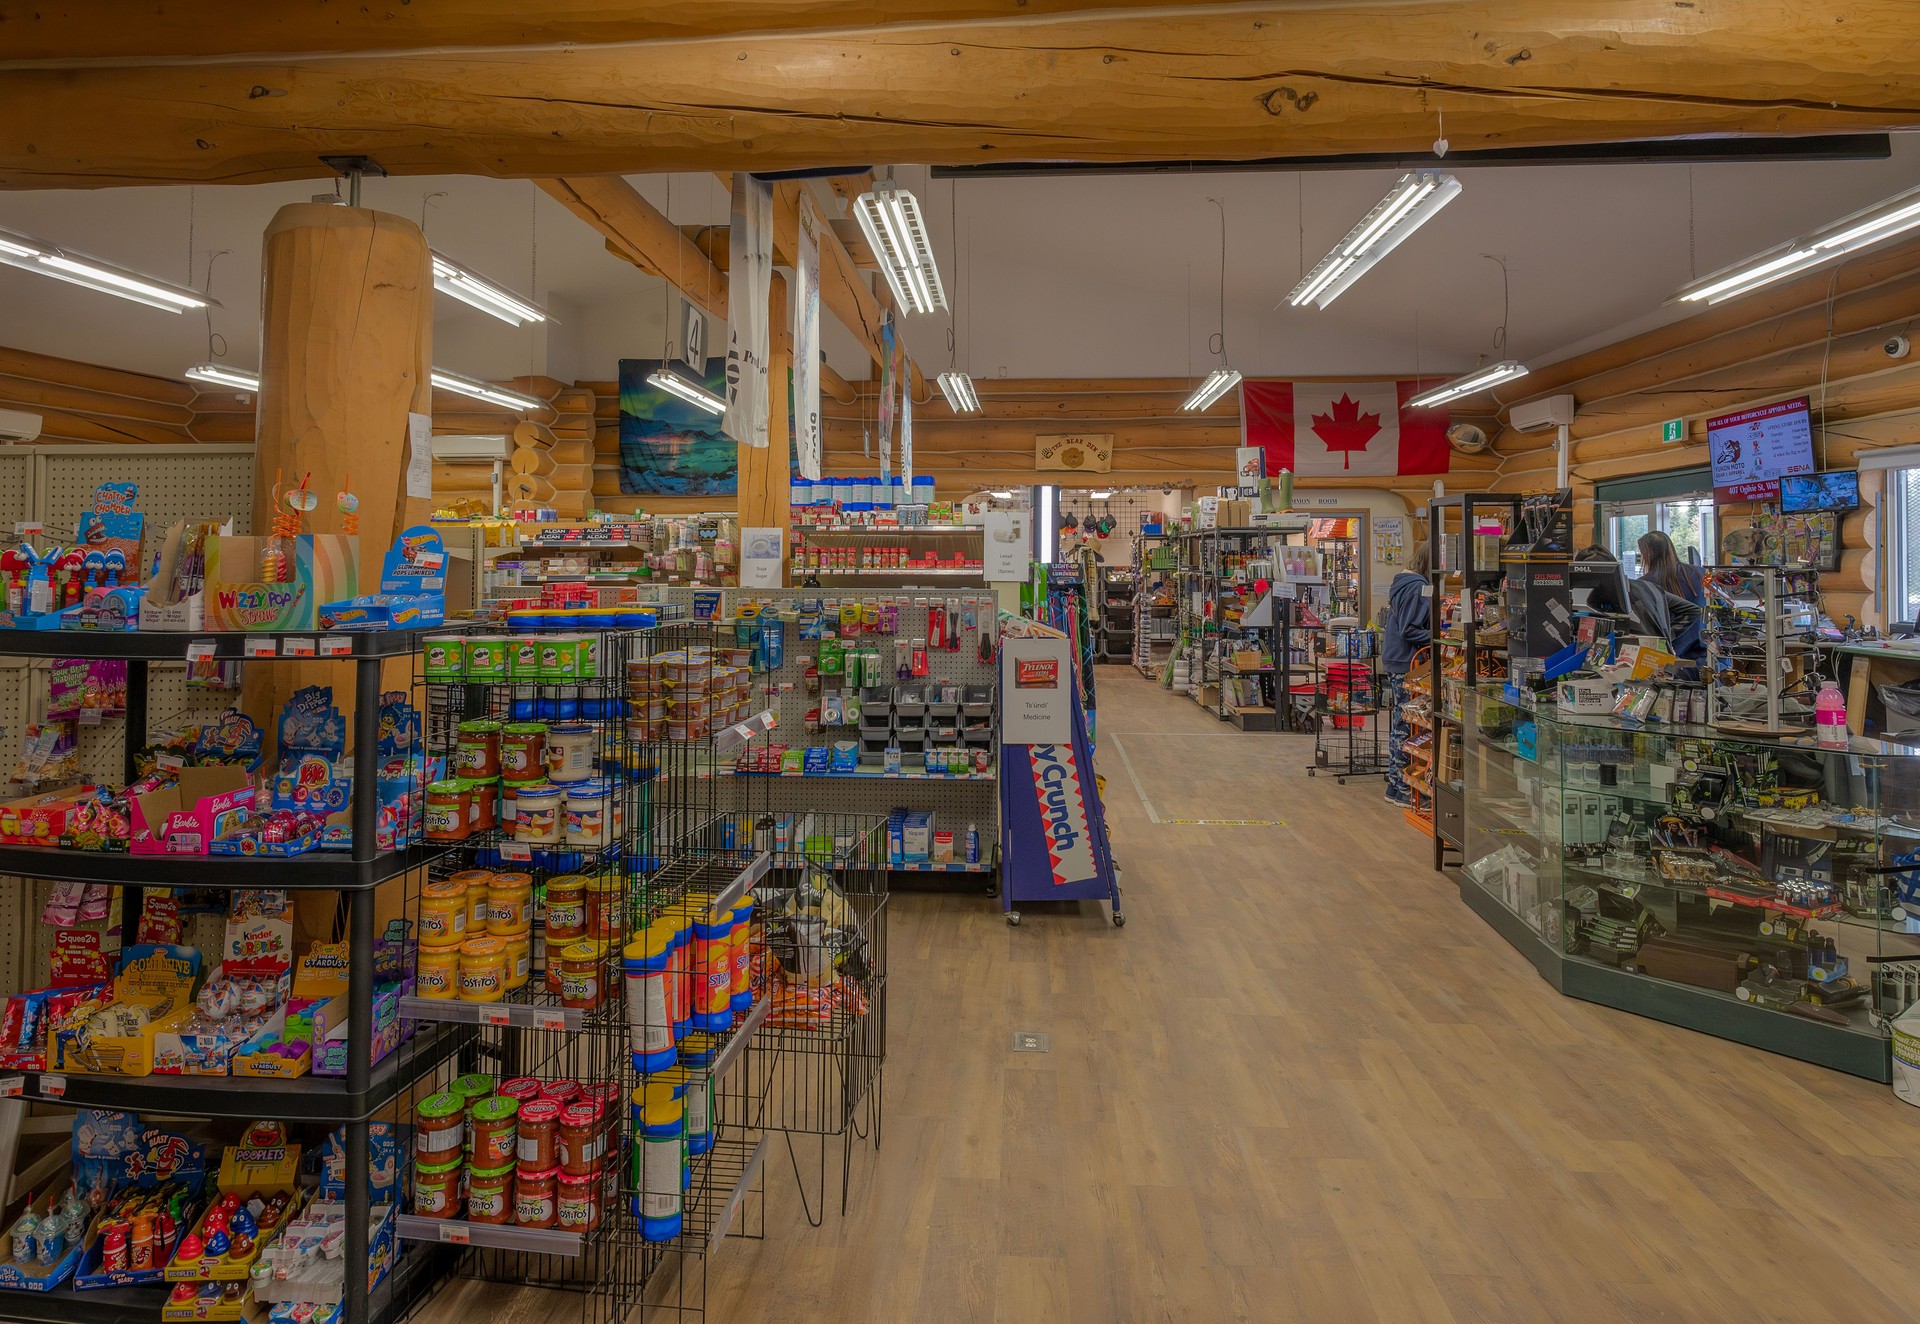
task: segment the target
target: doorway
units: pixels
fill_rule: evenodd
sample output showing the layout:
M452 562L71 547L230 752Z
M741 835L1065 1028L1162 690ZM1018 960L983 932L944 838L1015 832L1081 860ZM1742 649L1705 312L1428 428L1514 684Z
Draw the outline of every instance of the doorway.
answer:
M1698 566L1713 564L1716 548L1716 527L1713 497L1709 491L1656 499L1606 503L1603 508L1607 547L1618 557L1628 577L1638 577L1642 572L1637 540L1651 530L1668 534L1681 558Z

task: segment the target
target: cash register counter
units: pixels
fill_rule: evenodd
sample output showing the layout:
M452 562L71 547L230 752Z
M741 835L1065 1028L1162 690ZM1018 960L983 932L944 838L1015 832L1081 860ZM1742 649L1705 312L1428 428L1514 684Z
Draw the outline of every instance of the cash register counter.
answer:
M1846 753L1818 749L1810 738L1731 736L1703 726L1631 724L1613 718L1517 708L1490 685L1468 692L1465 727L1462 898L1563 993L1876 1080L1891 1078L1889 1021L1920 998L1920 750L1856 736Z

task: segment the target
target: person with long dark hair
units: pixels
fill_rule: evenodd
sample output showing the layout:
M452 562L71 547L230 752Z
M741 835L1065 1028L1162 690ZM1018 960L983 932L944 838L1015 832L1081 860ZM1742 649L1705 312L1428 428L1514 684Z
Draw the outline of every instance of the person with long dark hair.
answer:
M1703 574L1700 569L1681 559L1670 537L1665 532L1654 530L1640 536L1637 546L1642 566L1641 579L1668 594L1691 604L1697 609L1692 620L1682 624L1676 619L1674 629L1669 636L1675 655L1697 663L1704 658L1704 638L1702 628L1706 598Z

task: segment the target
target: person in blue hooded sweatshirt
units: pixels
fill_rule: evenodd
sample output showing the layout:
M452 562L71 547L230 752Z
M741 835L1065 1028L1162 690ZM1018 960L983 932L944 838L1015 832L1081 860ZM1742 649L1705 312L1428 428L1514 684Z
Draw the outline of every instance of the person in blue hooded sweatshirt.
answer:
M1431 612L1428 545L1423 541L1414 545L1407 566L1394 577L1389 587L1388 606L1382 622L1382 666L1390 708L1388 757L1384 796L1391 803L1410 805L1413 798L1404 774L1408 759L1404 746L1410 732L1403 711L1409 697L1405 681L1414 656L1429 645Z

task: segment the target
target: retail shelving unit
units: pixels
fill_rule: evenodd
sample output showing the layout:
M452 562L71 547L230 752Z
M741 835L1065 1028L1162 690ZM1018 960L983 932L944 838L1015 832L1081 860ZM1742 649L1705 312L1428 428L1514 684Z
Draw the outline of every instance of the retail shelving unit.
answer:
M1314 761L1308 776L1324 770L1343 784L1348 777L1383 775L1387 771L1382 726L1384 712L1378 667L1378 632L1354 625L1333 625L1314 632L1316 681L1313 705Z
M1920 982L1920 756L1909 746L1856 738L1847 751L1821 751L1810 738L1745 738L1695 725L1631 723L1508 700L1500 687L1488 683L1470 689L1466 784L1467 852L1457 880L1462 899L1565 994L1884 1082L1891 1075L1888 1022L1912 1003Z
M1417 797L1425 798L1435 871L1443 869L1447 850L1463 851L1465 839L1463 788L1449 775L1456 763L1463 730L1465 680L1495 667L1504 672L1505 628L1489 624L1505 618L1493 609L1506 573L1500 561L1502 547L1518 525L1521 498L1468 492L1430 501L1428 529L1431 591L1428 722L1431 740L1426 782L1409 775L1408 783ZM1443 619L1442 605L1450 598L1457 602L1452 621Z
M1776 734L1808 731L1813 726L1813 690L1807 687L1819 654L1818 629L1820 621L1818 572L1767 566L1716 566L1707 568L1705 623L1706 672L1715 682L1708 687L1710 723L1747 734Z
M1243 729L1278 729L1294 675L1310 675L1310 666L1292 664L1306 599L1322 589L1320 577L1284 576L1276 563L1266 576L1274 586L1270 625L1226 621L1226 596L1250 584L1249 565L1266 560L1291 537L1303 537L1307 521L1303 518L1289 524L1248 528L1220 528L1177 535L1178 631L1187 668L1186 692L1222 722L1234 719L1225 681L1236 676L1257 677L1264 703L1255 706L1274 710L1271 722L1235 722ZM1273 665L1243 672L1232 665L1229 640L1272 653ZM1284 583L1292 586L1294 597L1285 597L1279 590Z
M1102 662L1121 663L1132 661L1136 650L1137 608L1136 600L1140 587L1139 571L1135 566L1102 565L1097 568L1096 613L1097 659Z
M377 1064L373 1060L375 889L437 858L435 850L377 851L377 756L383 667L415 657L419 635L409 632L367 634L109 633L17 630L0 632L0 657L122 658L129 665L125 780L135 780L134 757L147 738L149 664L204 655L262 665L294 655L308 666L334 659L354 671L352 847L344 858L311 854L290 859L174 857L13 848L0 855L0 871L22 877L75 879L120 884L122 932L132 932L141 909L143 885L239 889L324 888L341 893L340 933L352 951L348 980L348 1053L344 1077L306 1076L283 1080L192 1076L128 1076L39 1071L8 1078L18 1099L77 1107L110 1107L144 1114L329 1123L345 1129L346 1197L353 1210L371 1209L369 1121L415 1083L430 1076L472 1041L467 1026L434 1026L404 1040ZM167 1287L0 1294L0 1314L8 1319L143 1324L158 1317ZM348 1319L381 1321L398 1318L413 1287L433 1280L426 1258L393 1272L370 1296L364 1273L344 1275ZM368 1219L346 1219L344 1263L368 1263Z
M875 527L857 526L798 526L793 530L794 554L789 576L795 584L816 582L823 588L890 588L906 586L984 587L984 527L979 525ZM948 562L960 557L972 565L910 566L896 562L931 557ZM837 555L850 563L843 565L830 564Z
M1169 652L1178 641L1178 606L1158 615L1150 600L1149 588L1158 575L1171 574L1177 547L1166 534L1137 534L1134 541L1133 557L1136 585L1133 601L1133 663L1149 679L1158 680Z

